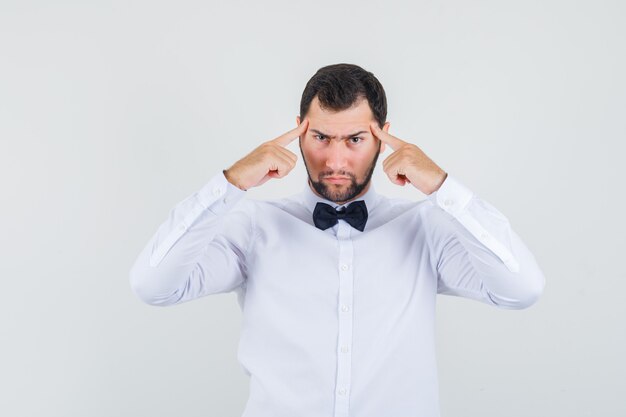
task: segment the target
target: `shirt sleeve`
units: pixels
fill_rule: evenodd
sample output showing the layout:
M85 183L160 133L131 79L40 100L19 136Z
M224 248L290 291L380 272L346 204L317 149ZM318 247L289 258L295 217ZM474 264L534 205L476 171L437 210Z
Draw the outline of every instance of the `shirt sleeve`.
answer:
M435 206L429 226L438 280L438 293L466 297L503 308L512 309L526 308L534 303L543 291L545 284L545 278L534 257L527 247L511 227L507 218L493 206L476 195L453 176L448 175L439 190L429 195L428 200Z
M162 306L176 304L211 294L227 292L235 289L244 283L246 274L245 261L251 238L254 225L252 211L244 198L246 192L229 183L221 171L214 176L199 190L177 204L170 212L168 217L145 246L134 263L129 274L131 288L135 295L148 304Z

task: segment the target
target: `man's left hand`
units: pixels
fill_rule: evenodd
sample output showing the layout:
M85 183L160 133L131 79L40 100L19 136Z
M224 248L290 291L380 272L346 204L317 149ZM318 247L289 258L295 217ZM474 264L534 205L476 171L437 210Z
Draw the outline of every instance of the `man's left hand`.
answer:
M375 137L392 148L393 153L383 161L383 170L393 183L403 186L407 183L410 183L426 195L429 195L438 190L447 177L447 173L436 164L416 145L409 143L389 134L380 128L376 122L370 123L370 129Z

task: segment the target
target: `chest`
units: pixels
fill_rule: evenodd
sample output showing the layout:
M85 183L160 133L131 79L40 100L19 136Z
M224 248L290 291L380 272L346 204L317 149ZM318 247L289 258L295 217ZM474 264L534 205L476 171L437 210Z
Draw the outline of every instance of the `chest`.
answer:
M340 221L337 235L319 229L295 217L280 215L263 217L258 223L248 268L248 289L267 297L288 298L295 301L325 303L336 306L338 297L346 293L361 299L364 304L370 306L383 305L405 297L418 288L434 290L435 283L431 268L431 256L428 243L418 216L406 213L363 233L351 228L347 223Z

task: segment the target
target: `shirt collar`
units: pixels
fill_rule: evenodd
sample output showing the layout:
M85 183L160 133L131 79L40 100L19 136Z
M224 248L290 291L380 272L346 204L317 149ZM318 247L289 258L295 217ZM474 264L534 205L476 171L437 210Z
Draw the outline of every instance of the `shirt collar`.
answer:
M373 210L379 201L379 195L376 191L372 182L370 181L369 189L365 194L345 204L339 204L326 199L317 195L311 188L308 182L305 185L301 195L304 204L309 211L313 213L315 207L318 202L326 203L337 209L346 206L355 201L364 200L369 213Z

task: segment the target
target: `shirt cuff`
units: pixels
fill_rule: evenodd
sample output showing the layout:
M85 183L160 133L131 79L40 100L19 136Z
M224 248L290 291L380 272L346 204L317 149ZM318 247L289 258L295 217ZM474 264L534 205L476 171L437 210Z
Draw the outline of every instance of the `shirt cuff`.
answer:
M191 202L189 205L181 206L176 208L177 212L181 214L182 220L178 222L175 228L170 231L153 252L150 259L150 266L154 267L158 266L161 261L169 250L177 241L206 210L216 216L220 216L228 211L239 201L245 196L246 192L233 185L227 180L222 171L212 177L201 189L192 195L190 200L186 200L180 204Z
M458 216L466 208L474 193L468 188L462 184L454 177L448 174L446 178L438 190L427 196L428 199L435 205L454 216Z
M220 214L229 210L246 195L246 191L242 190L229 182L222 171L210 179L197 193L197 197L200 204L206 209L215 214Z
M495 238L494 234L489 232L483 225L491 222L484 221L490 216L497 215L500 219L504 217L497 210L488 208L484 208L476 212L476 205L471 208L467 207L474 196L474 193L455 178L448 175L441 187L435 192L428 195L428 199L435 205L439 207L451 215L480 242L494 253L507 267L511 272L519 272L520 267L518 262L511 252L510 247L499 241ZM483 219L482 223L477 219Z

